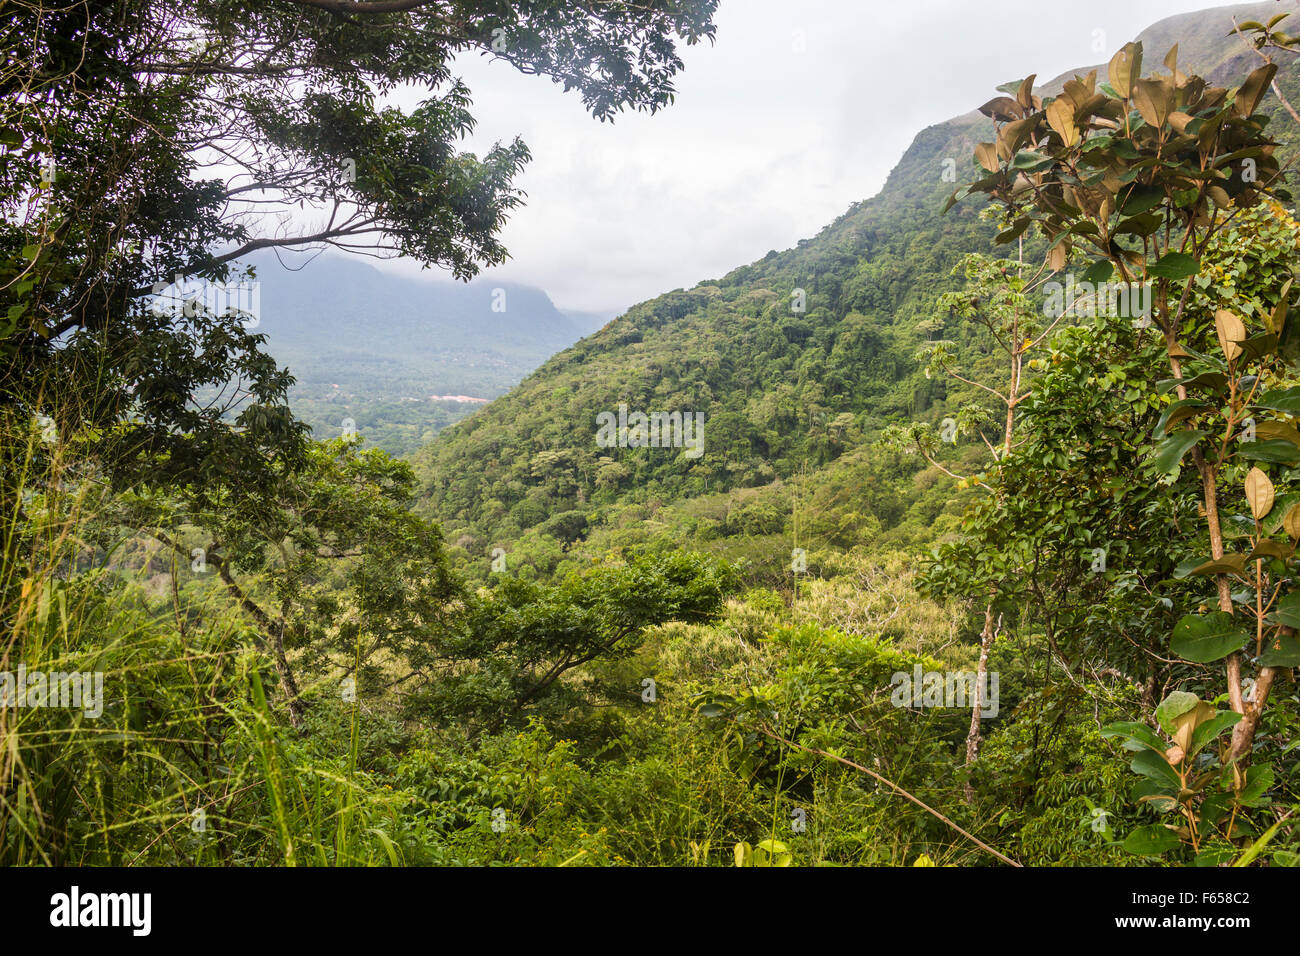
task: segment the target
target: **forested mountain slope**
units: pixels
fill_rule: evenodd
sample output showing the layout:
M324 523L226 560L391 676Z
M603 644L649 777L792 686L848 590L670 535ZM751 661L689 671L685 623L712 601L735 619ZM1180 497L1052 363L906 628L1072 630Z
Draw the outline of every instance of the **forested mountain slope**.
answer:
M915 355L926 339L953 339L959 350L982 349L958 321L938 314L935 301L962 281L951 274L965 253L990 250L995 228L979 218L979 204L969 200L942 214L943 201L958 184L977 177L971 158L975 142L992 137L992 122L976 111L919 132L877 196L855 204L816 236L723 276L637 305L597 334L552 358L506 397L476 413L416 455L431 508L477 559L485 547L508 546L536 527L537 544L566 545L612 519L613 503L662 503L776 484L773 513L759 525L769 531L794 530L790 491L779 489L781 480L817 469L858 448L854 461L872 477L855 503L851 527L876 534L903 521L914 500L917 461L886 463L863 446L887 423L913 418L935 418L963 398L923 375ZM1259 61L1232 29L1232 17L1270 16L1273 4L1259 3L1170 18L1152 26L1140 38L1156 60L1178 39L1183 67L1221 81L1245 75ZM600 448L595 440L597 415L620 407L647 412L696 412L704 414L703 454L693 459L678 448ZM923 505L928 526L947 492ZM1042 255L1037 239L1027 235L1025 255ZM1042 85L1043 92L1058 90L1070 73ZM1286 90L1297 83L1293 75L1280 78Z

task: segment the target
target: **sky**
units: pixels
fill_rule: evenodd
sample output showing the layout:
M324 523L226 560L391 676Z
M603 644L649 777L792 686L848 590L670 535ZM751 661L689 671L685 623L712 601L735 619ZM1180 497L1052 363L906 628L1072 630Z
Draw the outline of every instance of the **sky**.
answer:
M501 235L512 260L482 275L542 287L559 308L616 315L638 302L712 278L813 236L855 202L874 195L919 130L971 110L996 94L997 85L1034 73L1046 80L1070 69L1103 62L1146 27L1167 16L1214 6L1201 0L1100 0L1049 4L1043 0L887 0L721 0L715 44L685 48L675 103L657 114L624 113L613 124L592 119L575 93L477 54L458 59L456 71L472 90L478 126L467 146L476 152L520 134L534 157L518 181L528 195ZM419 265L397 259L375 265L417 276Z

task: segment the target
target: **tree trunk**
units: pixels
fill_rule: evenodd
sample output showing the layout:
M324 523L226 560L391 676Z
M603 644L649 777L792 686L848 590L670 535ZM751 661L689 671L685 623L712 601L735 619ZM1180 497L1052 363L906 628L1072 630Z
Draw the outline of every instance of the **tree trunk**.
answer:
M981 738L980 725L982 708L984 703L981 698L987 672L987 664L990 651L996 632L994 625L992 597L986 607L984 627L981 636L981 650L976 673L974 700L970 726L966 743L966 756L965 765L969 766L977 759ZM974 795L973 788L968 780L965 786L965 796L968 803L973 801Z

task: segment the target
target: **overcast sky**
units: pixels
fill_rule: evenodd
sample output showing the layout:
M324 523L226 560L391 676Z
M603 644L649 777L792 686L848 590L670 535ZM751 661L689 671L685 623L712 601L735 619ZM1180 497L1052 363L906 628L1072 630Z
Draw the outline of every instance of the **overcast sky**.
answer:
M618 313L639 301L716 276L815 234L854 202L875 194L918 130L970 110L994 95L995 86L1033 72L1046 79L1073 68L1104 61L1145 27L1167 16L1213 6L1196 0L1099 0L1050 4L1042 0L887 0L721 0L716 43L687 49L676 102L658 115L630 114L603 125L584 112L581 100L543 77L521 75L507 65L477 55L463 58L457 68L473 93L478 126L472 148L521 135L534 155L519 183L529 195L502 235L513 258L489 275L542 287L560 308ZM378 264L416 274L411 262Z

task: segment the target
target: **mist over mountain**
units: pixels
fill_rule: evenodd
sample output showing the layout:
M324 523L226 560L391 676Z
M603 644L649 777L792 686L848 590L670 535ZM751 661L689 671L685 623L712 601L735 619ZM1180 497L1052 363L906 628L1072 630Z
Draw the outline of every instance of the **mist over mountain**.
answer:
M434 396L456 396L487 401L503 394L554 353L604 324L604 317L582 314L572 318L557 309L543 290L512 283L480 279L466 283L443 279L412 279L378 269L365 261L333 254L285 265L271 253L248 257L260 284L262 320L257 330L267 336L267 350L297 377L291 400L296 411L311 424L318 438L338 437L349 418L369 442L397 454L410 451L477 407L480 402L439 400Z

